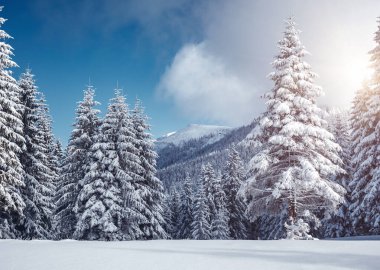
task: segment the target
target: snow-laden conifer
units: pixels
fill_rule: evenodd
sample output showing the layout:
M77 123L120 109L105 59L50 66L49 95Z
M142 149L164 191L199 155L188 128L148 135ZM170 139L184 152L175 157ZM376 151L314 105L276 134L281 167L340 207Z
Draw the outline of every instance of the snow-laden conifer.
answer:
M132 176L133 178L133 184L144 206L142 212L148 222L139 225L144 235L141 237L144 239L159 239L166 238L166 233L163 227L164 221L162 204L163 206L164 192L162 183L156 176L156 163L157 155L154 149L153 139L150 133L149 134L150 127L147 123L147 117L141 104L140 100L137 99L135 105L132 115L132 127L134 138L134 153L138 158L138 162L139 166L134 166L137 177Z
M217 211L216 215L212 221L211 227L211 231L212 239L219 240L225 240L230 239L228 221L229 221L228 214L226 208L222 205Z
M206 165L202 165L201 177L201 181L203 186L206 200L207 207L209 211L208 221L210 225L217 213L217 204L220 204L220 196L218 196L218 198L215 197L217 192L216 185L217 178L214 170L211 164L207 163Z
M367 157L366 150L368 149L362 149L362 141L365 136L367 129L366 119L362 116L368 111L368 101L372 93L372 91L365 82L360 90L358 90L354 98L351 112L352 142L352 167L353 169L352 180L349 186L351 193L350 215L350 219L355 234L361 234L369 231L368 223L365 223L364 218L364 212L360 210L360 205L363 199L365 186L370 180L371 163L364 163Z
M264 96L268 99L267 110L262 116L260 122L248 138L252 145L256 145L258 153L254 156L250 163L249 177L243 189L248 205L247 215L253 221L265 214L277 215L287 207L290 222L295 222L301 217L310 211L311 213L325 209L333 212L343 200L344 189L338 184L333 181L336 174L343 171L340 166L341 162L338 153L340 147L334 141L333 135L324 128L325 124L320 115L320 110L316 104L316 99L322 94L322 89L314 84L316 74L312 72L310 66L303 59L307 53L300 41L298 31L293 20L287 20L283 39L279 41L279 52L273 63L275 71L269 74L274 83L274 88Z
M12 37L0 28L0 62L0 143L2 147L0 149L0 238L13 238L18 237L18 232L16 226L20 225L25 204L21 194L21 190L24 186L23 177L23 170L19 158L24 146L23 129L21 114L22 109L20 105L19 94L19 89L16 81L12 76L11 68L17 67L17 64L12 60L13 52L13 48L5 42ZM6 19L0 17L0 27L5 23Z
M196 240L208 240L212 238L211 230L211 226L209 222L210 218L210 210L208 206L204 183L203 181L200 181L194 203L193 218L191 229L192 238Z
M171 198L170 194L165 194L164 202L163 207L163 217L165 222L163 227L169 239L172 238L171 234L173 227L171 221L172 223L172 215L171 206L170 201L171 203Z
M63 148L61 142L57 139L52 143L51 156L51 163L55 173L57 176L57 178L55 180L55 187L57 193L59 181L59 177L61 174L63 161L64 159L64 155Z
M181 225L180 214L181 216L181 207L180 209L181 204L180 200L180 196L177 190L173 189L171 192L170 197L170 210L171 214L170 219L171 230L168 232L171 236L172 239L179 239L179 233Z
M341 146L341 151L339 151L339 155L342 160L342 167L344 168L345 172L336 175L335 181L344 187L346 191L345 200L340 206L337 212L326 218L323 225L324 232L323 235L328 238L341 237L347 236L352 234L349 207L351 197L350 182L352 178L351 157L351 149L352 151L349 118L349 114L348 112L335 109L330 111L328 119L329 128L335 138L335 141Z
M54 193L53 200L54 206L53 217L53 234L55 239L59 239L60 237L60 233L58 230L58 218L55 214L57 207L56 202L57 204L57 197L59 186L59 182L62 170L62 166L65 154L64 153L62 145L60 141L56 139L53 143L52 147L51 158L52 156L51 163L54 169L55 170L53 170L56 175L56 177L54 181Z
M285 224L285 226L287 230L287 239L292 240L313 240L313 237L309 234L310 228L309 224L302 219L297 219L296 222L289 224Z
M370 129L370 133L364 139L365 146L370 145L368 154L372 155L373 167L370 173L371 179L364 190L365 195L361 207L362 209L366 210L365 221L370 224L370 234L380 234L380 146L379 148L380 142L380 17L377 23L379 23L378 30L376 33L375 39L377 46L371 52L371 63L374 71L370 85L373 90L371 97L368 102L368 112L364 116L368 122L368 125Z
M193 204L194 202L192 186L192 182L189 176L190 175L187 175L183 184L182 191L181 190L180 209L180 218L178 237L180 239L191 239L191 226L193 219Z
M221 177L217 176L211 164L207 163L206 165L202 166L201 180L204 190L207 207L209 211L208 219L208 223L210 226L211 233L211 237L218 237L215 239L222 239L226 233L228 238L228 218L226 206L226 199L225 194L222 188Z
M25 218L22 225L22 238L27 239L50 239L52 236L52 222L53 200L55 173L51 170L49 159L49 142L46 141L46 137L50 135L44 125L46 120L45 117L43 105L39 103L37 96L38 92L35 83L34 76L28 68L25 73L21 74L19 82L20 94L20 101L24 108L22 116L23 124L23 132L25 140L25 149L20 156L24 171L24 177L25 187L23 190L23 196L26 206L24 212Z
M366 233L376 234L380 233L380 131L380 18L379 21L379 26L375 36L376 47L370 52L371 58L371 66L373 70L372 77L363 88L363 90L359 91L354 101L352 116L354 147L354 162L353 160L354 172L352 186L352 198L353 202L350 207L352 214L353 224L357 234L368 234ZM357 121L361 116L361 120Z
M57 189L56 202L56 216L57 226L56 230L59 231L59 238L71 238L73 233L76 222L76 218L73 209L78 196L79 191L83 188L83 180L90 167L91 162L90 155L91 148L95 142L95 137L98 132L100 121L98 115L100 111L95 108L99 103L93 99L95 94L93 86L89 85L84 92L84 97L82 101L78 103L74 128L71 134L62 165L61 172Z
M220 175L215 178L213 182L213 194L212 196L214 200L215 208L215 213L211 217L211 223L212 239L219 239L217 240L229 239L229 227L228 229L229 217L227 212L226 203L226 196L222 188L221 179Z
M141 224L147 222L145 218L141 213L144 206L139 195L135 190L132 184L134 167L139 166L133 142L134 137L127 104L125 98L121 93L121 89L116 89L115 93L115 97L111 99L106 117L103 121L95 142L91 148L91 160L90 167L84 178L81 182L83 187L79 190L79 194L75 204L74 210L77 222L75 227L74 238L78 239L97 240L132 240L141 238L142 232L139 226Z
M247 207L242 197L237 194L242 184L244 177L243 166L239 154L233 145L230 150L227 162L222 179L223 190L225 194L226 198L226 206L228 217L229 236L233 239L247 239L247 221L245 215L246 207Z
M51 171L49 177L53 183L55 188L56 188L58 180L60 173L60 162L63 156L62 147L59 141L56 140L52 129L52 125L53 121L50 112L50 110L45 97L43 93L39 93L38 100L38 120L39 118L38 125L46 150L47 160L47 165Z
M45 150L46 159L43 159L43 162L49 170L46 172L45 181L51 186L50 199L53 207L51 210L52 214L51 218L52 226L52 237L56 238L56 221L55 217L54 212L56 208L56 198L57 190L61 169L63 154L60 142L56 140L53 131L52 125L53 121L50 112L46 99L43 93L40 92L38 96L38 125L39 133L43 143Z

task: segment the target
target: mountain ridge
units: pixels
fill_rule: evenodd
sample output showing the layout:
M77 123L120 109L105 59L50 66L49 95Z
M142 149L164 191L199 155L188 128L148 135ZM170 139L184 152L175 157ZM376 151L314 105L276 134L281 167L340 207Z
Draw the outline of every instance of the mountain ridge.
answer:
M212 141L216 141L221 138L233 129L232 127L224 126L212 125L194 124L190 124L184 128L177 131L171 132L166 135L161 137L156 140L156 149L160 150L170 145L179 146L185 142L191 140L198 139L203 137L208 136L214 140Z
M231 147L231 145L235 144L243 160L247 161L251 156L251 151L245 147L239 145L251 131L255 125L255 121L248 125L230 129L224 134L221 133L216 135L212 133L199 138L186 140L177 145L170 143L162 147L155 146L159 157L157 161L158 176L163 182L167 190L168 189L181 183L187 174L188 174L195 184L199 176L202 164L211 163L217 171L221 172L225 164L228 155L228 151Z

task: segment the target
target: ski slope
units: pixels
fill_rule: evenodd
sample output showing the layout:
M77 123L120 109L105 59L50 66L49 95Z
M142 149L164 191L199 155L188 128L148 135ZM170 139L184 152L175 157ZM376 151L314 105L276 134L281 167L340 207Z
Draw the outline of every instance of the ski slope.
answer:
M52 241L34 241L0 240L0 270L116 270L122 269L135 270L233 270L269 270L324 269L328 270L357 269L380 269L380 241L290 241L286 240L270 241L163 241L104 242Z

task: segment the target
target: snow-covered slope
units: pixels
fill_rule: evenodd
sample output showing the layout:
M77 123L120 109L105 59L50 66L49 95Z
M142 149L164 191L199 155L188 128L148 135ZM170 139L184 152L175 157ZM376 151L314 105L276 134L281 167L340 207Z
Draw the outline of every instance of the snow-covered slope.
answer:
M206 136L210 136L210 143L214 142L220 139L233 129L231 127L223 126L205 125L191 124L185 128L175 132L172 132L163 137L157 139L156 144L157 149L161 149L171 144L178 146L182 143L188 141L192 139L197 139Z
M141 270L222 270L253 270L269 270L324 269L332 270L357 269L378 270L380 261L380 241L289 241L285 240L271 241L194 241L187 240L179 241L142 241L120 242L54 241L32 241L0 240L0 270L113 270L118 269Z
M157 143L156 147L159 157L157 162L158 168L158 176L164 183L165 187L170 189L172 185L176 183L180 184L185 179L186 175L190 175L195 184L200 175L202 164L211 163L217 171L221 171L226 161L228 154L228 150L232 144L239 144L255 126L255 121L251 124L237 128L233 128L209 126L202 130L212 131L217 132L195 139L186 139L192 136L187 136L183 135L182 138L187 138L177 145L173 143L169 143L169 138L173 139L172 135L167 138L161 138ZM250 150L243 147L237 147L242 159L246 161L251 158ZM200 125L189 126L189 130L199 130ZM182 131L177 133L181 135ZM207 135L207 132L202 133Z

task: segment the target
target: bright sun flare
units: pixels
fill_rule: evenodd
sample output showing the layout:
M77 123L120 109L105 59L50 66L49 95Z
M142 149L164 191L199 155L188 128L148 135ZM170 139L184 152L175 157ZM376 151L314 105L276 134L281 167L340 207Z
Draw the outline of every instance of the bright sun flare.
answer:
M372 72L373 72L369 65L369 62L368 57L360 57L362 58L352 59L351 64L349 64L344 67L345 73L345 78L350 84L356 90L362 86L363 82L371 78Z

